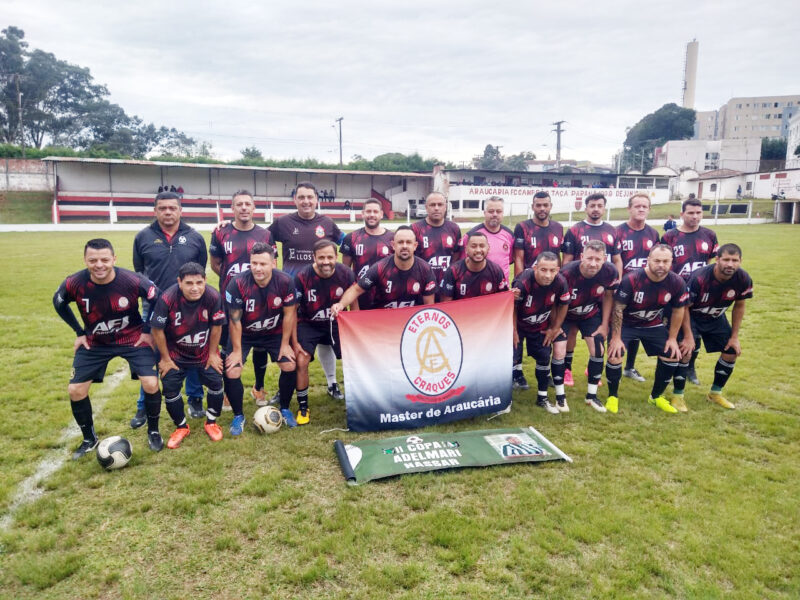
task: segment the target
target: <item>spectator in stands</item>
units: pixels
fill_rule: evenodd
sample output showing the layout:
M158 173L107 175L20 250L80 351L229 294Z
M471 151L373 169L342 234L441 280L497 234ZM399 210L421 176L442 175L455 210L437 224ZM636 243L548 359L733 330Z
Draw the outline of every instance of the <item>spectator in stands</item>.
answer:
M176 188L173 183L173 185L171 185L169 191L173 193L177 193L177 192Z
M349 200L346 200L344 203L344 209L349 211L350 209L351 211L351 204Z
M177 188L177 192L181 198L182 199L184 194L184 190L182 186L180 184Z
M670 214L667 221L664 224L663 228L665 232L676 228L677 224L674 218L674 215Z
M158 193L162 193L164 190L163 186L160 185L158 188Z

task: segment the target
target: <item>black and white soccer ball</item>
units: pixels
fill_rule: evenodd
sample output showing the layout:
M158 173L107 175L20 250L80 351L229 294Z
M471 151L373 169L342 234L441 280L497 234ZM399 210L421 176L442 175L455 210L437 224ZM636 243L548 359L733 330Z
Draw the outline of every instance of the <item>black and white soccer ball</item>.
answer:
M255 427L261 434L269 434L277 432L280 428L283 422L283 418L279 410L273 406L265 406L257 409L254 414L253 421Z
M103 439L99 443L96 450L97 460L104 469L109 470L121 469L129 463L132 455L132 446L128 439L119 436L114 436Z

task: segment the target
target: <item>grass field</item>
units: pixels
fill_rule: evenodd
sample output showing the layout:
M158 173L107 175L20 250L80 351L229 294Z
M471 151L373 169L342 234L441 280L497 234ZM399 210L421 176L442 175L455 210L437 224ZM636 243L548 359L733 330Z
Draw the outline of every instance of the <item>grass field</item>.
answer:
M0 224L35 223L51 223L51 207L53 199L53 192L2 192L0 196Z
M88 234L2 234L0 248L6 261L0 281L0 306L5 350L0 357L3 417L0 424L0 598L494 598L800 598L800 410L798 406L798 322L797 227L768 225L717 228L720 242L735 241L744 247L744 265L756 282L741 336L745 349L726 391L738 410L726 412L704 401L715 360L702 353L697 367L703 386L687 389L688 415L666 415L645 403L650 384L622 381L620 414L597 414L583 404L585 349L579 345L575 360L576 387L569 390L570 414L551 416L533 406L534 391L515 393L513 412L487 423L480 418L439 428L443 431L533 425L572 457L575 463L543 463L403 476L354 488L343 483L331 443L380 436L323 431L344 425L344 406L327 398L318 365L312 362L311 425L260 438L250 427L239 440L226 435L231 413L223 414L224 441L211 445L198 421L191 421L192 434L178 451L149 452L143 431L127 428L138 386L125 375L117 387L109 380L92 391L98 435L124 434L134 444L133 464L119 472L103 472L93 457L59 464L79 442L77 431L63 433L73 423L66 395L73 335L51 308L52 293L66 275L82 268L81 251ZM112 233L121 266L129 266L133 233ZM43 478L23 503L17 504L20 487L38 472ZM654 361L640 356L638 368L651 380ZM162 435L171 432L170 419L162 412ZM270 366L267 388L275 389L276 377ZM246 368L245 388L252 382L252 370ZM113 361L108 375L125 365Z

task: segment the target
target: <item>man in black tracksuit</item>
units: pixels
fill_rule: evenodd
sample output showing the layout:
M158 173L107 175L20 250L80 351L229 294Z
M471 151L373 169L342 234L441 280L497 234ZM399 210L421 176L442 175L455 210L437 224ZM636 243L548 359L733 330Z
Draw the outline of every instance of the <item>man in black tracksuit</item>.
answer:
M179 268L189 262L197 262L205 268L207 263L207 252L205 242L202 235L181 220L181 201L178 193L162 192L155 197L155 221L136 235L133 248L133 256L134 270L147 276L160 290L166 290L177 282ZM198 418L203 416L202 403L203 389L198 378L193 374L186 377L186 393L189 405L190 416ZM146 420L142 394L140 393L136 414L130 423L132 429L141 426ZM142 306L146 321L149 317L152 306Z

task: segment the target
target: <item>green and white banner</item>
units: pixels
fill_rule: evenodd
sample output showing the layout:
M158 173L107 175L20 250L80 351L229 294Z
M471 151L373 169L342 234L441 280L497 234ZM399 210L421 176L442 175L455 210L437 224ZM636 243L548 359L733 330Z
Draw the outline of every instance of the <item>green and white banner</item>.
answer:
M362 441L346 444L337 439L333 444L344 476L349 484L357 485L373 480L402 474L454 468L484 466L524 462L539 462L555 460L573 461L533 427L455 432L446 434L434 433Z

